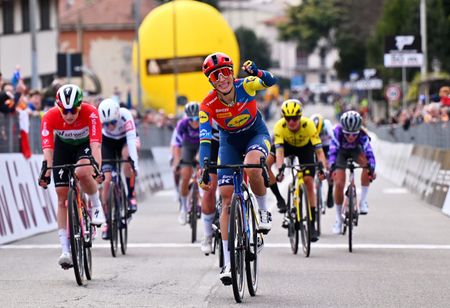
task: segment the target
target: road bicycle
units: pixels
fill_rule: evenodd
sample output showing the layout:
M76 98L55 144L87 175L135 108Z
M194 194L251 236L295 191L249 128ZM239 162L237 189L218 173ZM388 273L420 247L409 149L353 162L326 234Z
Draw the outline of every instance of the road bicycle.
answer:
M310 167L318 167L321 173L322 168L323 168L321 163L302 164L295 165L293 164L294 158L291 156L289 165L283 164L280 173L283 173L284 169L287 168L291 169L292 181L288 189L286 218L288 223L288 236L290 241L291 249L294 255L298 253L299 239L299 232L302 245L302 250L305 257L309 257L311 249L312 217L312 212L313 208L311 207L308 194L303 176L306 169Z
M223 253L222 238L220 228L220 215L222 208L221 197L219 197L216 203L216 207L214 220L212 224L213 233L212 238L212 247L211 254L216 254L216 250L218 253L219 266L221 269L224 265L224 258Z
M197 178L197 174L198 162L196 161L192 164L193 170L192 175L189 184L189 188L187 210L187 220L190 226L191 230L191 241L192 243L196 242L197 238L197 229L198 221L201 217L200 196L200 192L198 183Z
M243 180L243 168L261 168L265 186L269 187L269 181L267 168L264 157L261 157L260 164L228 164L222 165L210 164L208 159L205 159L202 180L205 184L209 182L209 168L226 169L234 169L233 182L234 190L230 209L229 232L229 236L228 247L230 254L231 277L234 297L236 302L241 303L244 296L245 286L244 274L246 277L248 289L251 296L255 296L257 291L258 283L258 255L264 245L263 237L258 228L259 223L257 205L247 185Z
M67 200L68 216L68 235L70 243L74 272L77 284L81 286L85 283L85 279L92 280L92 258L91 249L95 231L95 226L91 224L91 219L89 211L90 207L89 201L81 190L78 183L78 179L75 173L76 168L84 166L93 166L96 177L101 174L93 157L90 157L90 163L67 164L48 167L47 161L43 161L39 179L45 181L45 174L48 169L61 169L67 171L69 178L69 187Z
M130 157L128 160L114 159L107 159L103 160L103 164L112 164L113 166L111 173L112 179L110 183L108 197L106 204L107 213L108 236L110 240L111 250L112 257L117 257L118 245L120 239L121 254L125 255L127 250L128 232L128 225L131 215L128 210L128 201L124 183L120 173L122 163L130 163L133 172L135 172L134 162Z

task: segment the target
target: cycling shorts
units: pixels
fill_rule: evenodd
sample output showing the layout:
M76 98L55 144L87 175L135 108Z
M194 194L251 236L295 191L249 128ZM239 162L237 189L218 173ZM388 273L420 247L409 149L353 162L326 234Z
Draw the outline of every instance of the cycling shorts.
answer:
M219 150L219 141L212 139L211 142L211 148L210 159L212 163L216 164L217 162ZM208 173L217 174L217 169L215 168L211 168Z
M199 145L186 142L183 141L181 151L181 158L180 165L183 166L193 166L196 161L196 156L198 152L199 148Z
M297 157L300 164L311 164L315 163L315 151L313 146L311 142L307 142L309 143L304 146L300 147L296 147L286 143L283 144L284 152L285 157L293 156ZM314 177L316 168L311 166L306 168L305 167L304 176L310 176ZM271 155L275 156L275 147L276 146L272 145Z
M359 146L353 149L340 149L337 154L336 156L336 160L335 164L336 169L346 169L347 159L351 157L355 162L359 162L361 154L364 155L364 153L361 147Z
M103 160L110 159L120 159L122 156L122 151L123 147L127 144L126 137L124 137L120 139L116 139L110 138L104 135L103 134L102 145L102 158ZM104 163L102 166L102 171L105 172L111 172L113 165L112 163Z
M56 135L55 140L53 159L53 165L75 164L81 159L89 158L92 156L90 147L89 142L83 143L78 145L74 145L67 143L63 141ZM65 187L69 186L69 176L68 171L63 169L57 168L52 171L55 187Z

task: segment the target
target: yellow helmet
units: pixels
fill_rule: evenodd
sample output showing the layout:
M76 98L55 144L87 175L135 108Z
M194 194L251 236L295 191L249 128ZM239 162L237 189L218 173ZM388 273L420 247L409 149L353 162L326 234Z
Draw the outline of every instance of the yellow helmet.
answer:
M320 133L322 131L323 125L323 120L324 120L322 115L315 113L317 114L313 114L310 118L314 123L316 127L318 133Z
M295 99L289 99L285 101L284 101L281 107L282 112L283 116L287 117L300 116L302 115L302 104L299 100Z

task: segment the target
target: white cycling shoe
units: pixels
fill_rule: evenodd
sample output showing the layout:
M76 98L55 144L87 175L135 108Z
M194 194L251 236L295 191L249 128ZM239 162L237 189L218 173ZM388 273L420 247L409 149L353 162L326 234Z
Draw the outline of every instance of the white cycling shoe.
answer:
M360 202L360 214L363 215L367 215L368 213L368 206L367 202Z
M101 205L100 205L96 207L92 207L91 212L91 224L98 226L100 226L106 222L106 220L103 209Z
M259 227L258 231L264 234L266 234L271 230L272 226L272 220L271 213L267 210L259 210L260 220Z
M187 221L186 214L188 213L181 211L180 211L178 219L178 221L180 224L181 225L186 225Z
M61 267L65 268L69 268L69 267L73 266L72 257L71 253L69 252L63 252L59 258L58 263Z
M209 255L211 253L212 249L212 237L210 236L204 238L201 243L201 250L205 255Z
M220 279L224 285L230 285L232 284L231 275L231 268L230 264L223 266L219 275L219 277Z
M344 222L340 221L336 221L334 225L333 224L332 233L338 235L342 233L342 223Z

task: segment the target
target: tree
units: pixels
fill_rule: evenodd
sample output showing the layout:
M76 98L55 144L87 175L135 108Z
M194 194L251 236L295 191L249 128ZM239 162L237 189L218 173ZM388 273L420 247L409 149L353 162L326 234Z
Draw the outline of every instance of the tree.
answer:
M257 64L258 68L264 69L268 69L271 65L271 53L270 44L263 38L258 38L253 30L243 27L239 27L235 32L238 41L240 52L241 61L251 60Z

